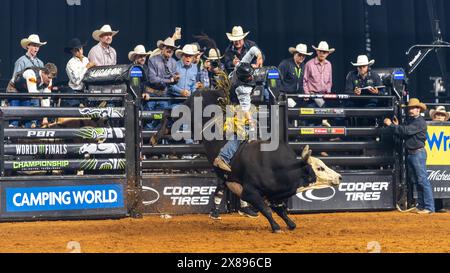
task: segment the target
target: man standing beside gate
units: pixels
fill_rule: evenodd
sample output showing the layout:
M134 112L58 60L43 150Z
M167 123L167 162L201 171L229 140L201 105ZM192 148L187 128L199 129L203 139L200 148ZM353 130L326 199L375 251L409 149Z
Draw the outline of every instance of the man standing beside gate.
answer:
M417 99L413 97L407 106L409 118L405 125L399 125L397 118L394 118L393 123L388 117L384 121L385 125L391 127L394 131L394 133L405 139L405 143L407 151L407 166L410 179L416 186L418 195L417 206L415 211L419 214L427 214L434 213L435 211L434 201L432 188L427 176L427 166L426 168L427 154L425 148L425 144L427 133L427 125L425 120L420 113L426 111L426 105L422 103Z

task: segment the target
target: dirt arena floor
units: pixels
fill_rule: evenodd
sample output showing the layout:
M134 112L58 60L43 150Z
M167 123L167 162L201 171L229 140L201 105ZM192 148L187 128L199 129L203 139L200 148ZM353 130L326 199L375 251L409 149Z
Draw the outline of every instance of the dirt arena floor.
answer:
M159 216L147 216L142 219L129 219L93 221L68 221L9 223L0 223L0 252L27 252L62 253L71 251L87 253L200 253L308 253L312 252L341 253L365 253L373 251L394 253L399 252L429 252L450 253L450 213L427 215L408 214L396 212L383 212L379 213L347 213L292 215L298 226L297 230L288 232L285 227L282 234L271 234L267 221L261 216L256 219L245 218L236 214L224 215L222 221L214 221L203 215L174 216L170 219L164 219Z

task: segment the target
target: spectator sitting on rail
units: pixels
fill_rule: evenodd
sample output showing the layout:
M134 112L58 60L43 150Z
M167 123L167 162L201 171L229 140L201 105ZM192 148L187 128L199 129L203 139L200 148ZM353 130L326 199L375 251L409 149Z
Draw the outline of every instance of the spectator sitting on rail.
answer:
M16 74L10 87L15 93L51 93L52 84L52 80L57 77L57 66L51 63L47 63L43 68L30 68ZM25 121L25 128L36 128L39 124L37 120L31 121ZM41 100L41 107L50 107L50 98L46 98ZM42 120L42 125L47 125L48 123L47 117ZM32 106L30 105L22 105L25 106Z
M307 52L307 46L304 44L299 44L294 48L290 46L289 51L293 56L293 57L283 60L279 65L279 70L281 75L282 91L288 94L304 94L303 81L304 74L305 68L305 61L307 56L311 56L312 53Z
M306 63L303 81L303 85L305 94L316 95L320 95L327 94L331 93L333 83L332 78L332 64L327 59L329 55L335 52L335 48L330 49L328 43L324 41L320 42L318 47L313 47L316 51L317 57L312 59ZM309 102L307 106L311 108L320 108L325 107L326 103L323 99L316 99L312 102ZM322 120L322 125L329 127L331 127L327 120Z
M380 76L376 73L372 73L369 68L376 62L373 60L369 61L368 56L364 55L359 55L356 63L350 63L354 66L357 67L357 71L352 71L347 74L346 80L345 93L358 96L365 95L379 95L382 87L382 82ZM372 98L368 103L358 104L363 106L361 107L376 107L378 100Z
M405 125L400 125L396 117L393 122L388 118L386 118L383 123L393 129L394 133L405 139L405 145L408 153L407 162L408 173L411 180L416 186L418 194L418 203L416 209L412 211L421 214L429 214L435 212L432 187L428 179L426 162L427 160L427 154L425 148L425 144L427 133L427 125L425 120L420 113L426 111L426 104L421 103L418 99L414 98L409 101L407 107L408 109L409 119Z
M41 46L46 45L48 42L41 42L39 36L35 34L33 34L28 37L21 40L21 45L27 52L15 62L14 68L13 75L9 83L7 88L7 92L16 92L13 87L14 81L16 74L25 70L32 67L39 68L43 68L44 64L37 56ZM9 106L15 107L20 106L39 106L39 99L9 99ZM19 120L10 120L10 127L15 128L19 127ZM31 126L28 123L27 127ZM34 124L36 125L36 120Z
M450 113L446 111L445 106L439 106L435 109L430 110L430 116L433 122L439 123L443 123L448 121L450 117ZM436 212L447 212L448 210L444 208L443 201L443 199L435 199L435 206Z
M172 57L176 48L180 48L176 46L173 38L168 38L164 41L158 41L157 46L162 53L149 58L148 63L148 72L149 80L145 92L149 94L152 97L164 97L168 95L167 93L170 86L177 83L181 77L177 73L177 63ZM164 110L169 108L169 102L165 101L148 101L144 107L144 111L151 111ZM151 130L156 130L160 122L156 120L153 120L145 125L145 128Z
M375 59L370 61L369 60L368 56L364 55L359 55L356 63L350 63L358 69L358 70L349 72L346 78L345 94L347 94L359 96L363 95L368 96L378 96L382 87L382 82L380 76L376 73L372 73L369 68L375 63ZM347 107L353 107L370 108L377 107L378 103L378 99L371 99L369 100L347 101L346 104ZM364 119L360 125L360 126L364 126L368 125L368 120Z
M73 38L64 49L64 52L73 56L68 62L66 66L66 72L68 76L69 80L69 93L84 93L84 84L82 81L85 75L87 70L97 65L91 61L90 63L88 58L84 56L84 52L83 47L87 44L81 42L78 38ZM61 102L61 106L66 107L80 107L82 100L80 99L62 99Z
M98 66L102 66L115 65L117 64L117 54L115 49L111 46L114 36L120 31L113 31L110 25L105 25L99 30L95 30L92 34L93 39L99 42L98 44L93 47L90 51L88 55L90 62L94 63Z
M224 60L226 71L230 74L236 67L249 50L253 47L258 47L256 43L253 41L245 39L249 32L244 33L242 26L234 26L231 33L226 33L227 36L231 43L227 47L224 52ZM263 54L255 58L250 62L254 68L262 67L263 63Z

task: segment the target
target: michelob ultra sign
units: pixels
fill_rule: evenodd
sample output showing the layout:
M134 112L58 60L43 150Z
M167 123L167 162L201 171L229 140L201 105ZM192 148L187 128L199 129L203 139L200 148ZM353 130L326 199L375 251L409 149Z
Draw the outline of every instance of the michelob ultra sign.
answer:
M435 126L429 125L428 128L426 145L425 146L428 155L427 164L429 166L450 166L450 126Z

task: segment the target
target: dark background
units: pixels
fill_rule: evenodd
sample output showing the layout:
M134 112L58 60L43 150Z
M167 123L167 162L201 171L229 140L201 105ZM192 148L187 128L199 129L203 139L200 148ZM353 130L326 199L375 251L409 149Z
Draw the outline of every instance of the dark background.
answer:
M138 44L144 44L149 51L156 47L156 41L171 36L176 26L182 27L184 33L180 45L193 41L192 35L204 31L216 40L222 51L228 43L225 33L230 32L234 25L242 25L245 31L251 32L248 38L257 42L266 55L266 65L278 65L283 58L289 57L288 48L301 42L317 46L321 40L325 40L337 51L329 58L334 67L334 92L341 92L344 87L345 76L352 68L350 61L355 62L357 55L366 53L366 29L365 10L368 12L370 31L371 57L376 60L375 67L406 67L405 51L414 44L432 43L433 39L432 14L427 4L433 3L435 8L434 16L440 19L444 40L449 40L450 19L444 15L450 11L450 1L438 0L379 0L382 5L367 5L378 0L185 0L136 0L132 1L118 0L80 0L81 5L69 6L66 0L0 0L0 36L2 37L0 45L0 71L2 80L8 80L11 76L14 63L24 52L20 45L20 40L33 33L40 34L41 40L49 43L40 50L39 56L44 62L55 62L60 69L59 80L66 79L65 66L70 56L63 53L63 49L67 41L74 37L78 37L88 42L85 53L96 43L91 36L92 32L105 24L110 24L114 30L121 30L113 42L113 47L117 50L119 63L128 63L127 54ZM432 86L429 76L441 76L436 53L432 53L412 76L409 88L412 96L417 95L421 98L430 98ZM450 67L449 54L442 54L447 67Z

